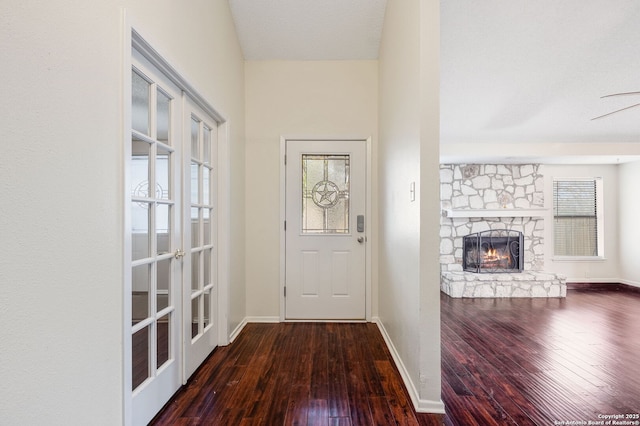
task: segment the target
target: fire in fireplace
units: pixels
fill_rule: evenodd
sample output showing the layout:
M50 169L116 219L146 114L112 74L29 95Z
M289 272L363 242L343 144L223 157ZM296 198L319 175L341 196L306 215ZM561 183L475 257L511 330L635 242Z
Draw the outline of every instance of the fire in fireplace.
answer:
M503 229L492 230L471 234L463 237L463 270L478 273L493 273L522 272L523 269L524 257L522 253L523 241L523 235L521 232Z

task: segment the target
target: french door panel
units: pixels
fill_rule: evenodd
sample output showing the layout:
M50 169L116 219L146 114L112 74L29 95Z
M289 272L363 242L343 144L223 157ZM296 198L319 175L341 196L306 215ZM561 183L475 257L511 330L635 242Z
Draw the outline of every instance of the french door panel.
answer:
M181 385L182 357L180 326L182 313L181 298L181 261L179 256L181 244L181 199L180 176L177 172L181 159L180 110L181 92L153 66L134 50L132 61L131 80L132 89L131 118L132 125L128 159L129 192L126 198L129 206L128 234L131 248L130 270L131 282L131 325L130 332L131 358L130 363L133 425L147 424Z
M186 144L183 165L185 186L183 191L186 199L184 206L184 246L190 248L186 250L183 295L184 325L185 381L218 344L218 330L217 243L217 195L215 191L217 187L217 122L188 99L185 99L184 127Z
M285 319L334 320L363 320L366 316L365 242L364 217L366 206L366 146L364 141L295 141L287 140L286 145L287 162L286 171L286 211L285 284Z

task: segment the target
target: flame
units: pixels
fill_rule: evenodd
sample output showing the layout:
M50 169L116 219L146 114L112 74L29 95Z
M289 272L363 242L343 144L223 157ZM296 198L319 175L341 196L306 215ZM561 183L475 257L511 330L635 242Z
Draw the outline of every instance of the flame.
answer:
M507 253L502 253L502 254L497 250L494 248L488 248L483 254L483 262L490 262L488 263L496 262L504 260L509 260L510 258L509 254Z

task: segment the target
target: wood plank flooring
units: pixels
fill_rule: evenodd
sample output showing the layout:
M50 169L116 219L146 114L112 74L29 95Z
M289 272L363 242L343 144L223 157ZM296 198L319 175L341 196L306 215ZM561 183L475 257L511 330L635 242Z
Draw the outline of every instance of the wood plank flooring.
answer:
M422 414L416 414L396 368L376 325L369 323L282 323L278 324L248 324L234 343L226 347L217 348L193 376L185 387L177 393L152 423L156 425L372 425L389 425L393 424L425 426L442 424L442 416Z
M458 426L513 425L527 425L587 424L603 420L599 415L630 414L632 418L640 414L640 293L619 291L586 291L570 290L566 299L455 299L441 295L442 360L443 378L442 396L447 409L445 424Z
M172 399L151 424L158 425L413 425L484 426L499 425L542 426L602 420L597 415L640 414L640 294L620 291L571 291L566 299L454 299L442 294L442 397L448 413L444 416L415 413L405 387L375 324L294 323L272 324L248 324L232 345L216 349L189 381Z

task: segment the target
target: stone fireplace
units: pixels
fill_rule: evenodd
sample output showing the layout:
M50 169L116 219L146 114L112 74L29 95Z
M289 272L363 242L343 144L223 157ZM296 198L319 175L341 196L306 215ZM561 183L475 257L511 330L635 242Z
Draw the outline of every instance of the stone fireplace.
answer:
M566 293L566 279L561 275L544 272L544 225L546 212L544 208L544 185L543 166L535 164L509 165L444 164L440 166L441 196L440 258L442 291L453 297L564 297ZM505 268L506 259L517 245L518 250L517 266L510 260L509 268ZM479 265L479 256L487 257L490 264ZM491 252L492 245L503 245L499 253Z

